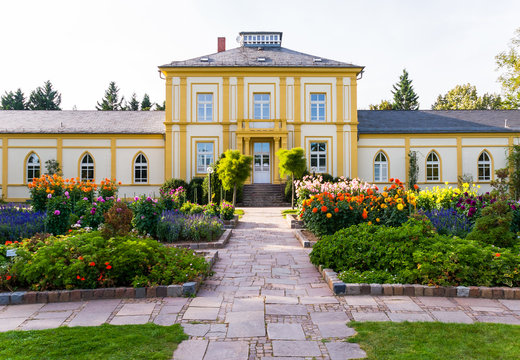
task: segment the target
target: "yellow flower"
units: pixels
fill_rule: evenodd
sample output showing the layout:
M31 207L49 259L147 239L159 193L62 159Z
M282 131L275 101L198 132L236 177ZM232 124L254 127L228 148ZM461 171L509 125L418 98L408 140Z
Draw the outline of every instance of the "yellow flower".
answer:
M399 210L403 210L404 207L403 204L399 203L397 206L398 211Z
M331 218L332 216L332 214L331 213L327 213L326 216L327 218Z
M370 221L369 220L368 225L372 225L372 222Z

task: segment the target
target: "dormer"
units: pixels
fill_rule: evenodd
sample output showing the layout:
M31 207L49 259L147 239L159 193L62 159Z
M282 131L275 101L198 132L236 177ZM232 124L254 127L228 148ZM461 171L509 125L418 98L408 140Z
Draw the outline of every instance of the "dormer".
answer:
M282 37L283 32L240 32L240 42L241 46L248 47L281 47Z

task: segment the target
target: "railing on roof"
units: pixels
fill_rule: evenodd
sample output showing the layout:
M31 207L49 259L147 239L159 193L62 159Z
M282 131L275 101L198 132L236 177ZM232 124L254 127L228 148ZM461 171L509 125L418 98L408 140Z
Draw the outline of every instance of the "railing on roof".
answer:
M237 132L244 131L266 132L275 131L287 131L287 119L264 119L260 120L254 119L244 119L242 120L237 120Z

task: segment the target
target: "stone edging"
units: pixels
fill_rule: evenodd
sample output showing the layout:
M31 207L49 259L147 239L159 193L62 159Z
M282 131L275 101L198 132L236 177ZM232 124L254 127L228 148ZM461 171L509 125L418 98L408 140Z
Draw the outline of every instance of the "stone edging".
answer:
M398 296L411 296L456 297L486 298L491 299L515 299L520 300L520 288L471 286L470 287L462 286L430 286L414 284L348 284L338 279L337 273L330 269L324 269L322 265L317 268L335 295L351 295ZM304 244L311 243L303 234L300 230L294 230L295 237L301 242L303 247L310 247Z
M232 234L232 229L226 229L217 241L211 242L192 242L174 243L164 244L167 246L171 246L181 248L186 248L194 250L213 249L219 249L224 247L228 243L230 238Z
M312 248L316 241L312 241L307 239L307 237L303 234L302 230L298 229L294 229L293 232L294 235L298 240L304 248Z
M196 282L187 282L181 285L164 285L152 287L142 287L138 288L128 287L111 288L66 290L46 291L37 292L33 291L23 291L7 293L0 293L0 305L5 305L43 303L81 301L100 299L135 298L172 297L190 296L195 295L203 279ZM218 251L207 252L205 258L210 265L210 270L218 258Z
M233 229L238 225L239 219L239 215L234 215L234 218L231 220L222 220L224 224L224 229Z
M297 220L296 216L293 214L286 214L285 219L291 229L303 229L303 223L301 220Z

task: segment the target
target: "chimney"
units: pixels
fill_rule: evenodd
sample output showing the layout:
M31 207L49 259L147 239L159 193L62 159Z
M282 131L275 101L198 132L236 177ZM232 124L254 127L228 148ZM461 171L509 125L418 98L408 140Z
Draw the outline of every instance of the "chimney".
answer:
M218 37L218 52L221 52L226 51L226 46L225 41L226 43L226 38L224 37Z

